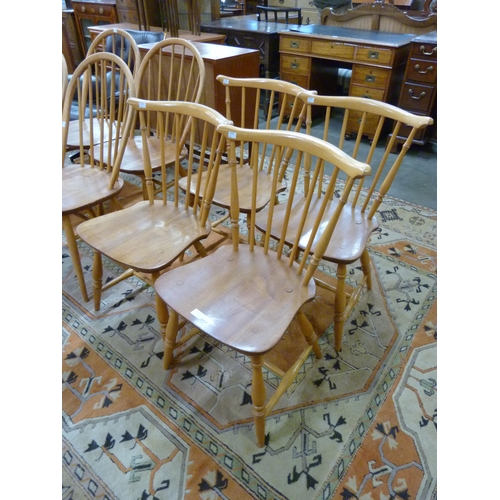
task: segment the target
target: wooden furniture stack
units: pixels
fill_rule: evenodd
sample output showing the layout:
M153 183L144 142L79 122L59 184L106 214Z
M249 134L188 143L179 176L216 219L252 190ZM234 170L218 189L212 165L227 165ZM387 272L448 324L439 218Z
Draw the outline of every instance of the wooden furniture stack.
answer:
M398 103L399 107L416 114L430 116L436 119L437 71L437 32L436 31L417 37L412 41L401 92ZM432 129L428 129L419 131L414 141L417 144L422 145L426 143L432 133ZM408 135L408 127L403 127L397 137L398 142L403 142Z

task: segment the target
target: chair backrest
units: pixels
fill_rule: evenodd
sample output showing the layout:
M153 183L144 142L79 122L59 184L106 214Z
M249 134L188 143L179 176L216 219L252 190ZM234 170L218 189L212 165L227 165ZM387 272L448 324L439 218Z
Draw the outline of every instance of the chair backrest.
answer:
M87 56L99 52L110 52L115 54L125 61L125 62L132 72L134 77L139 67L141 59L139 48L132 34L122 29L116 28L111 28L103 31L93 40L87 52Z
M163 204L172 203L176 206L190 207L196 212L199 208L203 223L206 221L215 189L215 185L222 156L225 152L225 139L217 130L217 126L232 123L215 110L202 104L183 101L150 101L139 99L130 99L129 104L138 113L143 141L143 158L147 192L150 205L155 201L155 190L152 178L153 172L147 138L146 122L150 113L155 112L158 119L157 135L160 139L160 149ZM176 144L179 153L176 157L174 169L167 169L168 164L165 153L168 141ZM189 145L189 152L187 158L181 158L180 152L187 141ZM179 187L179 181L183 175L187 180L187 192ZM197 171L196 181L193 181L193 175ZM169 141L163 139L168 135Z
M193 43L187 40L179 38L167 38L155 44L144 57L136 77L138 97L145 100L154 101L182 101L199 103L203 95L206 71L204 61L200 53ZM150 111L147 115L146 125L150 131L155 129L155 113Z
M98 166L102 169L104 165L113 165L113 175L115 179L118 174L126 142L121 140L125 136L129 136L133 124L134 112L127 103L128 97L136 97L135 83L131 72L126 63L117 55L107 52L100 52L86 57L75 70L69 82L63 106L62 162L64 167L66 148L68 144L79 144L80 162L83 167L86 156L85 135L95 138L90 143L88 154L89 163L91 167ZM77 97L79 114L77 122L71 122L73 137L69 138L70 120L70 114L73 96ZM85 109L95 109L95 118L87 121ZM107 142L114 140L113 147L107 149L105 158L103 145ZM98 145L100 153L98 157L93 152Z
M416 115L384 102L358 97L309 95L306 91L298 97L307 105L306 122L306 134L312 134L313 115L317 114L318 108L324 112L315 120L325 120L321 138L330 142L336 143L339 148L354 158L364 161L373 168L374 174L367 187L361 181L356 188L356 196L352 199L353 204L360 203L362 213L369 207L368 219L372 218L386 195L417 133L434 122L431 117ZM309 189L310 176L306 170L304 177L305 191ZM358 130L346 140L346 131L354 127ZM365 139L368 127L374 132L369 141ZM337 178L340 170L334 169L331 174L333 179ZM398 144L402 137L407 137L398 152Z
M68 85L68 72L67 63L65 59L64 55L62 55L62 101L64 104L64 100L66 92Z
M306 105L298 97L305 89L293 83L281 80L266 78L236 78L223 75L218 75L217 79L225 88L226 115L237 127L268 130L293 130L298 131L305 120ZM266 156L273 156L273 146L262 142L260 146L261 150L261 157L259 169L263 169L266 162ZM242 142L239 146L240 166L248 161L249 153L248 144L246 145ZM286 170L290 154L283 157L284 164L282 169ZM268 162L268 172L273 163Z
M252 153L250 161L253 168L253 202L251 212L247 220L248 230L248 243L252 251L257 246L263 246L265 254L275 250L275 258L286 260L288 266L297 265L297 273L304 273L303 285L308 284L326 250L344 205L347 203L350 192L356 180L363 178L371 173L370 165L355 160L328 142L299 132L278 130L271 131L263 130L242 129L232 126L223 125L218 128L225 136L229 143L229 164L232 171L231 200L231 219L233 248L237 251L239 244L239 234L238 219L240 211L238 197L238 174L236 150L240 141L252 143ZM290 148L294 150L294 165L289 167L290 181L287 200L283 201L286 205L283 229L279 237L272 237L272 231L274 204L269 204L267 222L264 228L256 229L257 208L255 201L258 195L257 168L259 143L272 144L277 152L273 160L279 166L282 158ZM287 230L287 224L293 209L300 173L308 165L312 167L313 180L320 178L326 163L344 173L345 182L339 193L339 203L326 224L322 220L327 204L325 200L313 223L306 224L308 212L311 208L312 196L308 197L303 209L301 221L294 236L292 245ZM323 186L326 201L339 187L333 180ZM279 181L278 168L273 168L272 197L276 196ZM308 255L312 248L315 255L309 260Z

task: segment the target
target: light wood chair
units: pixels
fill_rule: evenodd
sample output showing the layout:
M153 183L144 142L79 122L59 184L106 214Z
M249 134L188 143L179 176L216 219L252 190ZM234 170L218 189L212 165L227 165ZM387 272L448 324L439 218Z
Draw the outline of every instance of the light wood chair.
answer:
M323 256L323 260L336 264L337 287L333 287L317 279L317 284L335 292L335 313L334 320L335 350L341 351L344 324L352 309L359 299L364 286L371 290L371 262L368 247L370 235L379 228L376 214L395 177L416 134L433 123L432 118L413 114L386 103L369 99L354 97L312 95L303 92L298 98L307 104L306 133L312 135L313 111L323 110L323 115L315 120L325 119L321 138L330 141L332 137L332 127L341 122L338 147L353 157L369 163L375 174L367 186L360 183L342 214L336 229ZM311 186L311 175L307 165L304 174L303 197L297 196L291 220L287 222L288 240L292 245L295 241L293 235L298 224ZM346 292L346 267L360 259L363 276L352 294ZM280 237L288 207L284 205L275 207L273 214L274 220L271 233L274 238ZM268 230L267 219L268 211L264 210L258 217L256 225L263 231ZM346 141L346 130L348 123L353 121L359 125L357 134ZM396 136L404 132L408 138L397 155L392 153L397 147ZM376 131L371 142L365 140L365 126L375 124ZM326 212L327 216L336 210L338 198L330 196ZM316 212L325 200L320 191L316 193L316 206L312 213ZM339 178L339 168L330 172L333 179ZM335 116L344 118L339 121L334 121ZM312 226L313 219L306 224ZM301 242L300 249L306 249Z
M171 311L165 334L164 368L168 369L172 365L174 349L196 334L201 332L250 358L253 372L252 381L253 411L258 447L265 446L265 420L280 397L293 380L312 349L317 357L321 357L316 335L301 307L315 297L316 287L312 277L333 232L355 180L369 174L370 167L349 157L327 142L296 132L243 129L226 125L218 128L229 140L229 163L232 175L231 208L232 245L223 246L205 258L165 273L156 281L155 288L165 312L168 304ZM287 207L291 209L294 203L296 186L300 168L314 158L319 160L315 173L319 172L322 162L332 163L347 175L348 179L342 191L340 201L315 247L314 257L309 259L306 251L299 259L299 245L288 248L284 237L274 243L268 230L264 239L257 245L254 223L257 212L259 159L258 150L263 143L275 146L274 164L279 166L290 147L298 153L292 172ZM250 163L253 173L252 184L254 190L248 228L248 244L239 243L239 194L241 187L236 149L241 140L252 145ZM264 359L264 355L279 343L295 317L308 345L290 369L284 372ZM282 378L278 388L267 403L263 366L273 371ZM300 226L297 230L297 241L304 242L307 250L315 239L318 227L306 235ZM194 328L178 339L179 317L187 320ZM278 195L278 169L274 168L271 197ZM324 186L329 197L335 186L334 182ZM310 207L305 204L303 212L305 217ZM269 204L271 217L274 205Z
M305 118L305 104L296 98L300 93L306 91L302 87L282 80L263 78L236 78L223 75L218 75L217 80L225 87L226 105L226 117L232 121L237 126L255 129L272 130L299 130ZM258 181L259 185L257 205L257 210L261 210L269 203L271 190L273 158L276 153L274 145L263 142L259 144L260 150L260 156L258 166ZM238 144L239 172L239 204L241 212L246 216L251 212L252 181L253 171L249 164L250 151L249 144L242 141ZM230 206L231 184L231 170L227 164L222 166L220 170L215 194L212 203L228 211ZM286 170L291 154L291 149L283 158L282 170ZM277 190L278 194L287 188L282 175ZM229 218L229 211L225 216L212 223L214 228ZM184 181L179 184L185 189Z
M94 307L97 312L100 308L101 292L134 274L151 286L164 270L183 255L192 245L201 256L207 254L201 242L209 235L211 229L208 216L221 157L225 149L224 139L216 130L218 125L229 123L221 114L202 104L179 101L162 102L131 99L129 103L139 115L143 144L145 183L148 199L118 212L110 213L84 223L77 227L78 235L95 250L93 272ZM149 148L147 120L150 112L156 112L158 120L157 135L160 146L160 154L162 186L161 199L155 199L151 153ZM188 179L193 180L193 169L198 169L200 159L206 156L209 167L204 176L197 176L195 190L196 196L184 195L177 185L184 169ZM121 276L102 287L102 254L127 269ZM167 182L167 168L171 163L170 148L177 148L172 183ZM182 168L180 150L186 141L186 135L191 147L185 160L186 166ZM167 321L161 314L163 308L159 314L160 324ZM169 142L164 138L168 134Z
M190 41L179 38L169 38L155 44L144 57L136 78L138 94L141 99L159 101L181 101L199 103L203 94L206 71L204 61L197 48ZM159 172L163 166L160 160L160 141L156 130L157 126L156 111L148 111L145 122L146 134L132 134L128 141L127 149L121 167L122 172L138 176L141 180L144 199L149 199L146 191L143 158L144 136L148 142L148 151L153 172ZM177 160L177 156L186 157L188 150L185 144L181 148L170 139L168 132L164 136L164 145L165 163L169 166L173 166ZM153 178L157 188L161 189L161 183Z
M132 36L127 32L121 29L113 28L102 31L93 41L88 49L87 56L97 53L108 52L115 54L125 62L134 76L138 69L141 59L139 50L137 44ZM87 103L87 107L82 109L80 105L77 106L79 118L70 122L67 144L67 149L78 149L81 143L87 150L91 142L95 145L99 145L102 141L100 128L103 123L104 128L103 132L106 139L110 131L106 127L106 122L102 123L99 118L96 107L94 103ZM109 86L111 83L111 74L107 73L105 77L108 84L108 91L107 98L111 99L112 95L109 92ZM90 81L93 87L102 83L96 81L97 76L94 76ZM79 128L81 123L83 129L81 135ZM82 122L80 115L85 116ZM91 134L91 121L93 134ZM117 120L122 119L118 115ZM89 91L83 88L84 92ZM104 77L101 74L99 78Z
M135 97L135 83L131 72L123 60L114 54L102 52L88 57L76 68L68 85L63 107L62 148L62 221L71 258L84 301L88 301L88 297L75 236L72 219L92 218L103 213L105 202L110 201L115 209L122 208L116 198L123 186L123 181L118 177L120 164L126 143L119 138L129 135L133 125L133 113L126 101L127 96ZM92 120L89 125L90 134L100 143L90 143L88 150L84 147L84 140L79 141L80 164L69 164L66 154L70 123L70 111L74 94L78 96L78 107L94 106L97 112L98 121L96 131ZM113 147L104 158L102 148L97 155L96 147L109 139L117 137ZM79 115L78 128L82 139L85 119L83 113ZM95 75L97 84L94 86L89 83ZM110 85L107 84L106 75L110 75ZM118 99L109 99L109 95L116 95ZM112 171L107 165L114 165Z
M62 102L64 105L64 100L68 85L68 72L67 63L63 53L62 58Z

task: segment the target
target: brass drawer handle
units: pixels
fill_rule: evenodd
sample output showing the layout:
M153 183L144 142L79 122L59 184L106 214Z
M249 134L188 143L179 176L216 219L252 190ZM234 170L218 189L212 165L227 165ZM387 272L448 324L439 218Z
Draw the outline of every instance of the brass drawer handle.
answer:
M368 75L368 73L365 77L365 81L367 82L374 83L376 81L376 77L373 75Z
M297 69L299 68L299 64L295 62L291 63L291 68L293 69Z
M101 6L99 9L99 13L102 14L103 14L104 10Z
M298 49L300 45L300 43L296 41L292 41L290 44L290 47L296 49Z
M411 89L409 89L409 94L412 99L418 100L426 96L426 92L424 91L421 92L419 96L414 96L413 94L413 90Z
M366 93L362 95L362 97L367 99L371 99L373 98L372 95L371 95L367 93Z
M368 53L368 58L371 59L378 59L380 54L379 51L371 51L371 49Z
M434 70L434 68L432 65L427 67L428 68L424 70L420 70L420 66L419 64L415 64L414 69L420 74L426 74Z
M86 9L85 6L81 6L81 12L85 12Z
M437 46L433 48L431 52L426 52L425 50L425 46L423 45L422 44L419 48L423 55L429 56L434 55L435 52L437 52Z

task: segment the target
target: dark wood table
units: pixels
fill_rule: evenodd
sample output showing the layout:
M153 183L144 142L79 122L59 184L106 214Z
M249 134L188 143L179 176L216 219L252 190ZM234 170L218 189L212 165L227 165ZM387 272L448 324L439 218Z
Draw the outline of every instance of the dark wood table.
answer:
M283 30L299 26L294 24L286 24L278 22L274 22L258 21L256 15L252 14L235 18L227 18L216 21L201 24L201 29L202 33L222 34L226 36L225 43L229 46L245 48L258 50L260 57L260 76L267 77L274 77L279 75L279 33Z

